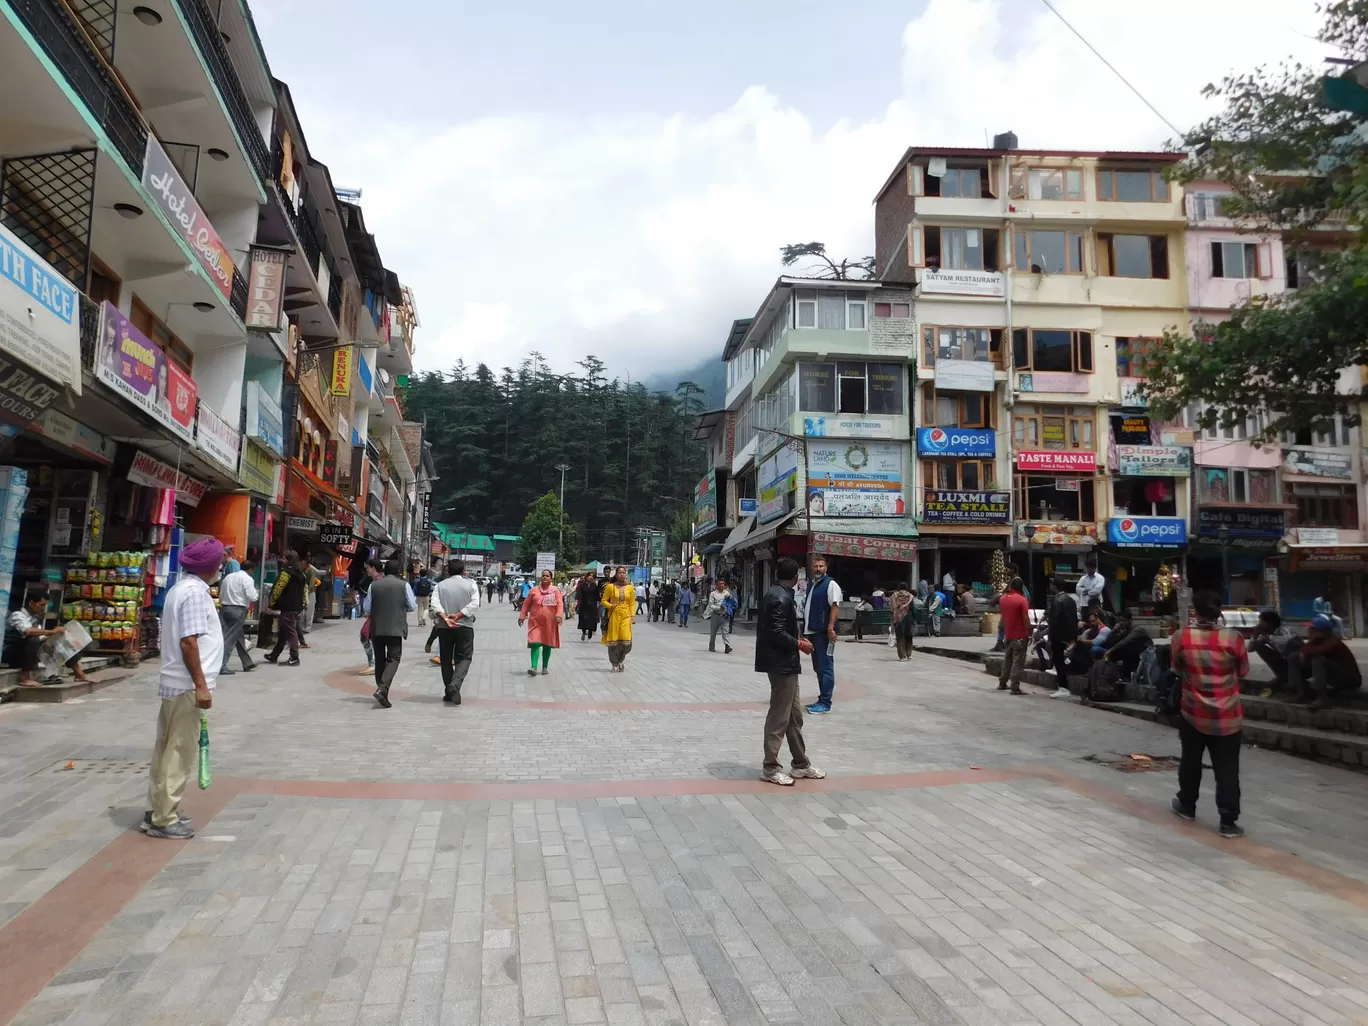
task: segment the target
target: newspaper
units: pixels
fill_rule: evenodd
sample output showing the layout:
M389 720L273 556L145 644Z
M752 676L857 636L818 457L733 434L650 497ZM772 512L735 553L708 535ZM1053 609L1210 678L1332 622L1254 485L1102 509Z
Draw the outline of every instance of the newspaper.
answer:
M79 621L72 620L65 623L61 634L55 635L44 642L39 651L39 669L42 676L48 678L60 676L62 668L72 659L92 644L92 639L88 632Z

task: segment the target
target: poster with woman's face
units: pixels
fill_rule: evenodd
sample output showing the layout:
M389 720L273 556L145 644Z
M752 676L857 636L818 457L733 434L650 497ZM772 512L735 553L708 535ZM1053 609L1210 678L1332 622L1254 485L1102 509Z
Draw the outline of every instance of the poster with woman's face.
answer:
M1230 502L1228 479L1228 473L1225 469L1217 468L1202 468L1205 476L1203 493L1207 500L1213 502Z

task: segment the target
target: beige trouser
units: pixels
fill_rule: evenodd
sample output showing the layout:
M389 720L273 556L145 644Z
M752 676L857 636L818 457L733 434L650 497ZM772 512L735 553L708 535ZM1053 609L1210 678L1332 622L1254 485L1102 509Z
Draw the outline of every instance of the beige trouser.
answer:
M416 600L418 616L418 624L423 627L426 623L430 607L430 596L418 596Z
M769 771L782 769L779 754L781 745L786 738L794 768L807 768L809 764L802 732L803 722L802 707L799 695L799 674L781 674L770 672L768 676L771 688L771 697L764 728L764 770Z
M162 699L158 720L157 737L150 768L148 802L152 812L152 824L161 828L177 822L177 815L187 783L197 772L199 718L194 691L189 691L176 697Z

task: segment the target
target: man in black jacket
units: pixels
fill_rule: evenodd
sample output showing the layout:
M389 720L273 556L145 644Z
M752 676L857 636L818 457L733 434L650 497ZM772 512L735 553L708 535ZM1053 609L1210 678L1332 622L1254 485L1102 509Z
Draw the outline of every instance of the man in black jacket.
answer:
M1069 697L1071 693L1068 686L1066 659L1068 646L1077 640L1079 632L1079 618L1077 605L1062 579L1057 576L1050 581L1050 598L1046 616L1048 627L1052 663L1058 678L1058 688L1050 697Z
M799 696L800 654L812 652L812 644L799 633L793 592L798 576L798 564L790 558L781 558L775 566L776 581L762 598L757 622L755 671L768 674L771 687L771 699L764 730L764 767L760 779L777 785L792 786L795 778L824 778L826 773L809 762L802 733L803 717ZM792 763L791 774L783 771L779 758L780 745L786 736Z

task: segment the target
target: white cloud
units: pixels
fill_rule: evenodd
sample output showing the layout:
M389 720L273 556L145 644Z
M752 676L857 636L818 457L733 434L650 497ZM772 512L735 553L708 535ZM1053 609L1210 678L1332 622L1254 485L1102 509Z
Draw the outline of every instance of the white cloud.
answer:
M871 197L909 143L977 146L995 131L1015 130L1025 148L1155 148L1174 135L1042 5L1023 17L1017 0L933 0L904 33L903 90L876 121L841 122L822 132L762 85L749 88L732 106L709 117L505 117L457 124L438 132L399 121L367 140L327 108L301 111L312 149L331 165L335 180L364 188L364 208L384 259L415 291L423 321L417 360L422 369L447 369L457 360L513 365L535 348L561 369L590 352L633 377L689 365L719 350L732 318L751 315L779 270L778 248L783 242L821 240L838 256L873 252ZM1292 52L1316 64L1324 49L1307 38L1317 27L1312 0L1153 0L1142 6L1111 0L1055 0L1062 13L1177 126L1185 129L1208 111L1199 89L1225 72L1279 60Z

